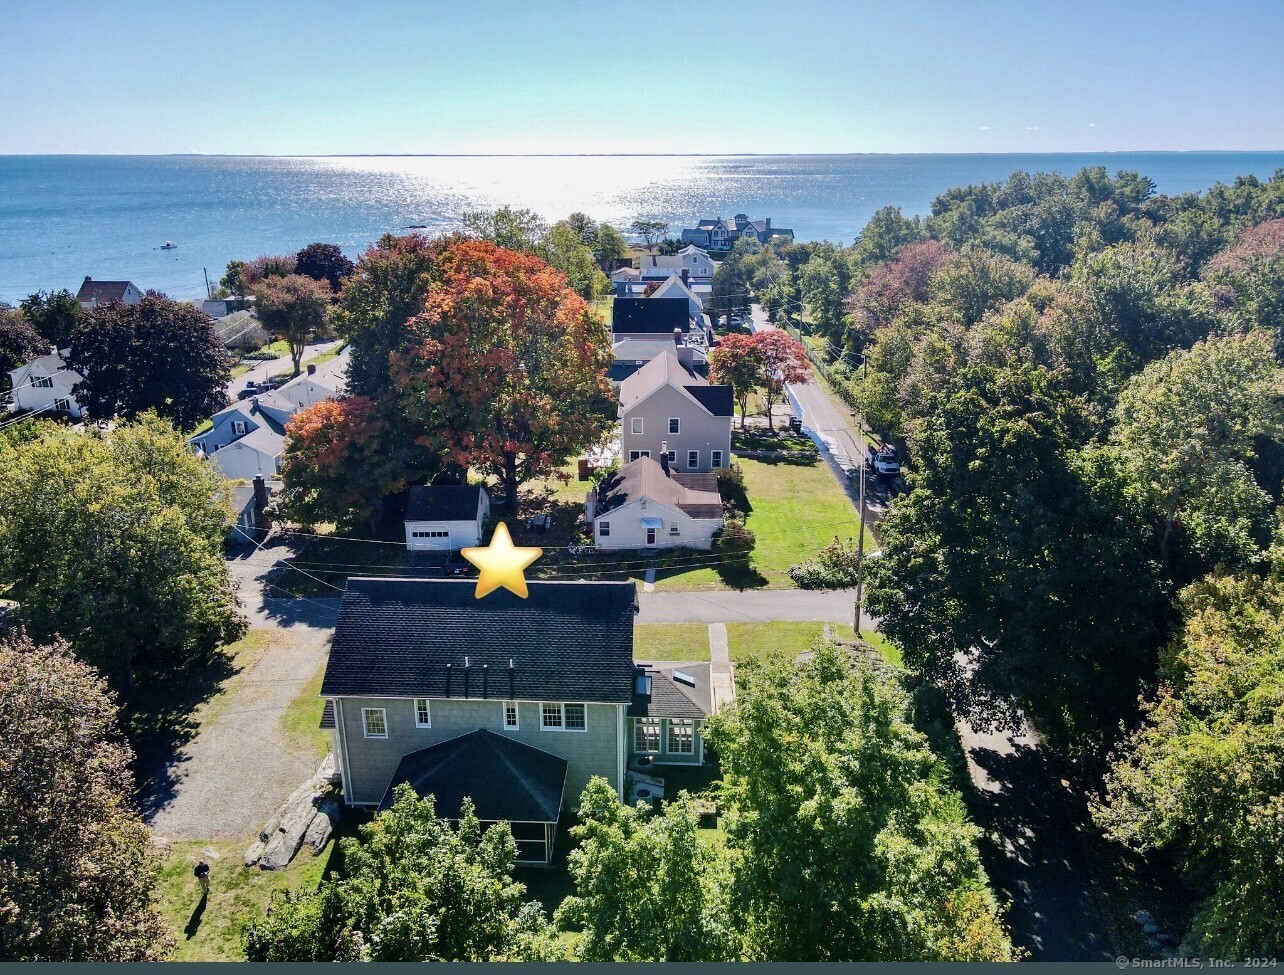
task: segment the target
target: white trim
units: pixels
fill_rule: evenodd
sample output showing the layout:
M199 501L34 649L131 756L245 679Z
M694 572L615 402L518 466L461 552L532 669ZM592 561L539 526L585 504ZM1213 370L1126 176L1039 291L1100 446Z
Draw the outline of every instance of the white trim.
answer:
M690 449L686 452L688 453L687 464L688 469L694 469L699 467L700 463L699 458L701 452L697 449Z
M588 718L587 704L583 702L540 702L540 730L547 732L560 732L583 733L588 732ZM577 706L583 709L584 726L577 728L568 727L566 720L566 710L567 706ZM545 720L545 708L554 708L558 708L557 712L559 725L548 725Z
M415 722L417 728L432 728L430 698L414 698ZM424 706L424 711L427 715L428 720L425 722L421 720L420 713L420 701Z
M644 418L640 416L635 416L631 418L631 435L644 435Z
M662 719L657 717L633 717L632 722L632 739L630 743L630 747L633 754L648 755L655 755L660 754L665 730ZM642 749L638 747L638 730L645 723L654 723L656 745L654 749Z
M681 435L681 417L670 417L668 420L668 435ZM677 424L678 429L674 429L675 424Z
M510 700L508 701L501 701L501 728L505 731L520 731L520 709L517 701ZM508 710L511 704L514 720L512 725L508 725Z
M620 801L624 801L624 780L628 746L625 729L629 726L625 716L625 706L617 706L617 735L619 746L617 750L617 791Z
M723 451L719 450L711 450L711 468L715 469L721 469L723 465Z
M352 777L349 764L345 722L342 709L342 701L337 698L331 698L335 706L336 728L339 733L339 737L342 750L342 764L341 775L344 792L344 802L351 806L353 801Z
M363 733L365 738L370 739L387 739L388 735L387 712L386 708L379 708L363 707L361 717L362 717ZM382 734L372 734L369 729L367 718L368 714L376 711L380 713L384 729Z

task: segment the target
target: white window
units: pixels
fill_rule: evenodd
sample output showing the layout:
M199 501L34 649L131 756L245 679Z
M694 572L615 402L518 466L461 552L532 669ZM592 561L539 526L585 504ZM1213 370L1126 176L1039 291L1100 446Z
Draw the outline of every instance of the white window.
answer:
M723 465L723 452L720 450L715 450L711 452L711 466L715 469L720 469Z
M667 752L677 754L694 754L694 721L690 719L668 719Z
M430 705L428 699L415 699L416 719L416 726L420 728L431 728L431 722Z
M668 423L668 432L671 434L680 434L680 418L669 418Z
M646 529L646 540L645 544L648 546L654 546L656 543L656 530L653 526Z
M35 388L53 388L53 381L51 377L43 376L36 376L31 381L31 385Z
M666 458L671 465L675 465L677 459L676 450L670 450L665 454Z
M543 730L566 731L586 731L586 706L581 703L541 703L541 726Z
M609 521L600 521L598 524L598 534L599 538L605 538L610 537L610 525Z
M680 535L680 531L678 523L675 522L671 524L669 534L672 536L676 536Z
M411 532L413 538L424 538L447 539L451 536L448 530L417 530Z
M62 398L54 400L54 410L62 412L70 412L70 405L69 400Z
M698 468L699 464L699 450L688 450L687 466L690 468Z
M661 723L659 719L651 718L640 718L635 720L634 732L635 736L634 751L638 753L658 753L660 749L660 729Z
M651 455L649 450L632 450L629 452L630 462L635 461L643 457L650 457Z
M368 738L387 738L386 710L382 708L363 708L362 713L364 736Z
M641 435L644 431L644 417L633 417L631 420L631 432L635 435Z
M513 701L503 702L503 726L504 730L514 731L519 729L519 715L517 703Z
M240 436L246 434L246 422L239 420L234 420L232 423L232 430L234 435Z

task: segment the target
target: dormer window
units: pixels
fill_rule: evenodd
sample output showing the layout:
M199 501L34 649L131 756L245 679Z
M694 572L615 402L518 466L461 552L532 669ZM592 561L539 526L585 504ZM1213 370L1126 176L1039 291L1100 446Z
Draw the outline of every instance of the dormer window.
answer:
M245 435L247 428L245 421L239 420L233 420L231 425L233 434L237 436L241 436Z

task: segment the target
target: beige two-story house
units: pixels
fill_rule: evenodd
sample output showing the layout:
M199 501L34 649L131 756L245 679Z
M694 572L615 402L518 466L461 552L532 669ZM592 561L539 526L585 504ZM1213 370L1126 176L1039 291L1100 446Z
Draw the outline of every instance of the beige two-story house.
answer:
M646 456L658 461L666 454L671 470L683 472L709 472L729 465L733 404L731 388L725 385L714 385L680 361L674 351L666 350L623 381L620 388L619 413L621 424L621 459L625 464Z

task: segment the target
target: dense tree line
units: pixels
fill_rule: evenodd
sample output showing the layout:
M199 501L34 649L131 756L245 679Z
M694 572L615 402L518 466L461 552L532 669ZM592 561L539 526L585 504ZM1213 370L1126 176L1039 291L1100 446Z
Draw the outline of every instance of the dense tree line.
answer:
M1280 876L1256 856L1278 838L1283 785L1277 761L1281 712L1270 674L1277 666L1279 632L1264 621L1278 611L1273 534L1284 476L1284 172L1265 182L1247 177L1200 194L1163 197L1139 174L1087 169L1073 176L1016 173L1005 182L953 189L939 197L924 220L881 210L852 246L774 244L740 259L738 273L765 306L823 340L831 373L880 435L896 440L909 460L909 494L893 504L882 526L883 556L869 565L869 604L910 665L947 692L958 710L980 726L1005 725L1027 715L1071 779L1104 793L1097 817L1121 842L1172 852L1204 899L1186 946L1235 957L1281 948L1282 928L1261 909ZM1237 865L1256 862L1252 879Z

